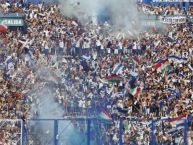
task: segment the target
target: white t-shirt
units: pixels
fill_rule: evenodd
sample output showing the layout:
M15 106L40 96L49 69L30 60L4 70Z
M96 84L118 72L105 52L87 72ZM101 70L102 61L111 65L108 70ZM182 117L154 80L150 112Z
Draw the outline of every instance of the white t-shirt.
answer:
M59 42L59 47L62 48L64 48L64 42L62 41Z
M96 44L97 47L101 46L101 44L100 40L98 40L97 39Z
M118 54L118 49L114 49L114 54Z
M111 49L109 48L107 48L107 52L110 54L111 53Z
M78 49L80 46L80 41L77 41L76 46Z
M102 51L104 48L104 46L102 44L101 47Z
M84 44L84 48L90 48L90 42L85 42Z
M135 50L137 50L137 44L135 42L133 48Z
M122 46L122 42L118 42L120 43L118 44L120 49L124 48Z
M48 50L49 49L48 44L47 42L45 45L45 49Z

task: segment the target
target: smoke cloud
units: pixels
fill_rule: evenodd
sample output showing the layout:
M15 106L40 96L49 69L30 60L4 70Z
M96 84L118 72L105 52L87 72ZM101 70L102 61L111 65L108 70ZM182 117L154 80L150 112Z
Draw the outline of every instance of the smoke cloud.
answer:
M28 121L28 127L31 136L30 140L32 144L37 144L44 145L52 143L53 145L54 137L54 121L52 120L45 120L48 119L63 119L64 117L65 110L63 105L59 103L57 99L56 98L57 94L56 91L58 88L58 82L53 74L53 72L50 68L46 66L41 66L43 67L39 67L36 71L35 74L39 80L39 84L38 82L31 91L33 105L31 105L31 110L30 115L31 115L33 119L37 119L32 121ZM59 127L58 128L58 133L57 137L59 140L59 142L65 144L65 145L76 144L80 143L82 140L81 135L79 131L73 124L70 120L63 120L58 122ZM38 120L38 119L43 119L42 121ZM74 136L74 138L71 137Z
M140 14L138 10L137 9L137 5L135 0L59 0L59 3L60 9L63 14L67 16L74 17L78 18L78 19L82 24L86 24L92 21L92 22L96 23L98 18L103 15L107 13L111 21L113 29L117 31L124 31L122 32L129 31L134 31L132 30L138 31L141 23L140 22Z

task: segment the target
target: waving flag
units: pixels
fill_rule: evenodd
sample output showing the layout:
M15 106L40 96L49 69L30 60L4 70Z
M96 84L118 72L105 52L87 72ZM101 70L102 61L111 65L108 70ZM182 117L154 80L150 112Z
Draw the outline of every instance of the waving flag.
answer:
M9 55L5 61L6 67L8 70L15 65L13 63L12 61L12 57L10 56Z
M108 81L104 79L99 79L100 82L104 84L108 84Z
M158 60L152 67L156 69L160 68L161 66L162 68L162 64L163 65L169 60L167 59L163 59L165 60L160 59L162 60Z
M176 127L171 129L168 131L168 133L173 135L177 133L179 133L183 131L182 129L184 129L185 125L185 123L191 122L192 117L191 113L190 115L184 114L178 117L167 120L172 124L173 127ZM176 138L176 143L179 145L184 145L184 137L183 132L181 136L182 137ZM186 140L188 141L188 145L190 143L192 145L191 142L189 142L190 140ZM187 120L187 122L184 121Z
M140 58L138 56L134 56L133 58L132 56L132 59L135 64L139 64L140 62Z
M0 24L0 32L2 33L6 33L8 29L8 27L6 25Z
M188 115L186 114L184 114L180 116L175 118L169 119L168 120L171 124L173 126L177 128L178 129L182 129L184 126L184 120L187 119Z
M173 134L177 133L183 129L184 129L185 123L186 118L187 120L188 115L186 114L184 114L178 117L174 118L172 118L168 119L168 120L171 124L173 128L167 131L167 133L172 134Z
M110 113L106 111L102 111L99 115L99 118L106 121L111 121L112 119Z
M118 75L114 74L110 76L108 76L104 79L107 81L109 82L107 83L118 83L123 79Z
M86 60L90 60L91 57L89 56L83 55L82 58Z
M183 63L187 62L187 58L185 58L177 56L171 55L173 56L168 56L168 59L178 63Z
M129 89L129 93L134 96L138 96L138 94L139 94L141 89L138 87L134 87L136 88L131 88Z
M162 64L161 71L161 78L159 79L164 79L166 81L168 77L168 66L164 64L163 66Z
M122 71L123 67L121 63L119 63L115 65L113 70L113 74L120 74Z
M168 88L163 91L168 91L172 93L174 95L169 96L168 99L169 100L173 99L175 97L179 97L181 94L179 90L174 88Z

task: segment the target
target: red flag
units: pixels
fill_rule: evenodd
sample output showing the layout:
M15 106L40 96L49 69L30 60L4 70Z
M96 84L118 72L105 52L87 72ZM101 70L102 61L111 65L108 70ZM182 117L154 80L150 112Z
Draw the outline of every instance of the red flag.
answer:
M132 56L133 61L136 63L140 63L140 58L138 56L134 56L133 58Z
M153 68L157 69L161 67L163 63L164 65L165 61L166 63L168 59L164 59L166 60L161 60L154 64L153 67Z
M0 33L6 33L8 29L9 28L5 25L0 25Z

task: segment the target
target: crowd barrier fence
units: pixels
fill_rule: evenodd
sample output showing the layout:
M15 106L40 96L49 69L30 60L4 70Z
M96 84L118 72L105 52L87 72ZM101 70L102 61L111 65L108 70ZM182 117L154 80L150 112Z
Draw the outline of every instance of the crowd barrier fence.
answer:
M188 118L184 118L179 120L173 119L153 119L146 121L140 119L128 118L121 119L114 121L107 120L103 120L96 118L75 118L70 117L63 119L32 119L24 121L20 120L20 122L17 126L21 132L17 132L18 136L22 138L20 141L17 137L17 145L34 145L32 144L41 145L86 145L116 145L139 144L156 145L169 144L167 143L177 145L177 144L192 145L188 142L191 140L191 133L193 132L190 128L190 124L192 120ZM5 133L9 133L10 129L6 130L5 127L5 123L11 126L17 122L12 121L0 120L0 131L4 130ZM10 132L14 135L14 129Z

